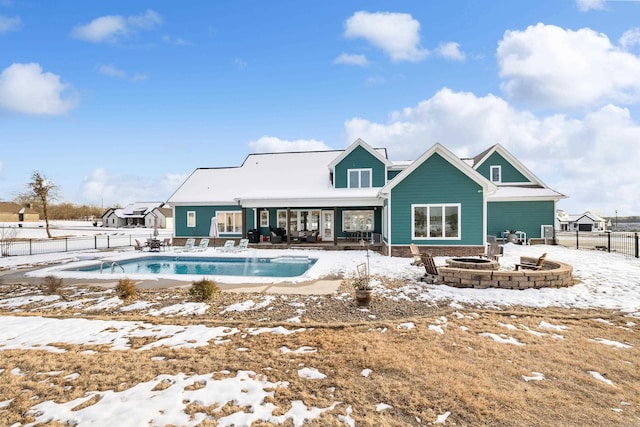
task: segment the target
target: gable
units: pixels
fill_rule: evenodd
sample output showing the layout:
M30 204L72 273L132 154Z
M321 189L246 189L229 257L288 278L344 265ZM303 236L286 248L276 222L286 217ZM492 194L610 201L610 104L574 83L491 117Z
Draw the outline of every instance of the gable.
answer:
M382 162L368 150L361 146L357 146L335 165L334 170L334 184L335 188L348 188L349 184L349 180L348 176L350 170L359 169L371 169L372 187L382 188L386 183L386 165Z
M503 156L495 151L479 165L476 170L478 172L484 177L489 180L491 180L491 166L499 166L501 171L501 178L500 183L526 183L530 182L528 178Z

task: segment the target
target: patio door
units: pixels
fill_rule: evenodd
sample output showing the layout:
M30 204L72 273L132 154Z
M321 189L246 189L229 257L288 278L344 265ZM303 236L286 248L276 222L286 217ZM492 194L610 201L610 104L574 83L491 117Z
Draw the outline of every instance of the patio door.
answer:
M334 211L322 211L321 218L321 237L323 241L332 241L334 238Z

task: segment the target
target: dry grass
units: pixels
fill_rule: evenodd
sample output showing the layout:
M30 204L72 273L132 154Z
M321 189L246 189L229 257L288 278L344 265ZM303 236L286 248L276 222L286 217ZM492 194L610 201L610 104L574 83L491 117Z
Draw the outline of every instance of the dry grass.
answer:
M58 354L36 351L1 351L0 356L0 400L15 399L8 407L0 409L0 423L30 422L24 413L36 403L49 400L61 402L85 396L89 391L124 390L163 374L213 374L213 378L222 378L242 370L251 370L264 375L272 382L287 381L289 387L277 387L272 402L277 406L276 415L288 411L291 399L301 400L308 405L327 407L336 402L343 402L310 424L324 426L345 425L336 418L350 405L353 409L352 416L359 426L400 426L433 423L439 414L451 412L446 425L469 426L488 425L511 426L640 426L640 354L637 329L626 327L630 319L612 311L540 310L522 308L508 312L481 310L454 312L445 309L431 316L407 319L416 325L415 329L398 329L398 321L374 321L366 323L317 324L303 332L286 336L271 334L252 335L236 334L229 337L230 342L193 349L158 348L147 351L134 351L145 342L132 340L133 350L113 351L108 347L67 345L68 353ZM188 413L203 412L217 417L239 410L230 403L223 408L192 406L187 407ZM302 365L319 369L328 378L312 381L298 377L297 371ZM490 333L512 337L526 345L500 344L480 333ZM308 346L316 348L317 353L281 354L282 345L292 349ZM595 342L596 337L631 344L633 348L621 349ZM593 378L588 371L597 371L614 382L615 388ZM541 321L569 327L562 331L540 328ZM525 382L522 376L533 376L533 372L544 373L545 380ZM377 412L375 406L380 403L392 405L393 409ZM434 325L441 325L444 335L428 328ZM242 329L259 325L255 323L235 324ZM360 374L365 367L373 371L367 378ZM65 375L80 374L77 379L65 380ZM184 319L179 323L201 323L194 319ZM17 367L25 376L10 373ZM81 354L90 347L96 354ZM157 389L169 386L158 381ZM215 419L201 425L215 425ZM241 347L250 348L245 352L236 351ZM532 334L526 328L546 335ZM195 382L193 388L203 387Z

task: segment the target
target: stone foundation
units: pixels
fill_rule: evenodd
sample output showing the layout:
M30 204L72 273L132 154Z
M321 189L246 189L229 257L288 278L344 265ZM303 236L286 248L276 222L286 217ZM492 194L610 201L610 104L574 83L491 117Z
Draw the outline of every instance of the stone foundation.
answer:
M523 289L551 287L555 288L572 286L574 282L572 275L572 266L556 261L546 259L541 270L501 270L495 271L466 269L447 267L438 267L438 283L460 288L474 288L481 289L492 288L515 289ZM521 263L536 263L538 259L530 257L521 257Z
M458 257L471 256L482 256L485 252L485 246L418 246L421 253L430 253L433 257L440 256ZM413 257L409 246L393 246L391 249L391 255L395 257ZM384 248L383 254L388 255L389 247L383 244Z

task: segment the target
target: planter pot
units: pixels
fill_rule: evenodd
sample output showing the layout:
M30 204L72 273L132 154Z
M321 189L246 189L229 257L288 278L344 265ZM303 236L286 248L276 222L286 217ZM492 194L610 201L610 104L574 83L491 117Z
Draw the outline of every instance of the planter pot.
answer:
M355 291L356 297L356 301L359 306L368 306L370 303L372 295L372 290L368 289L369 290L362 290L356 289Z

